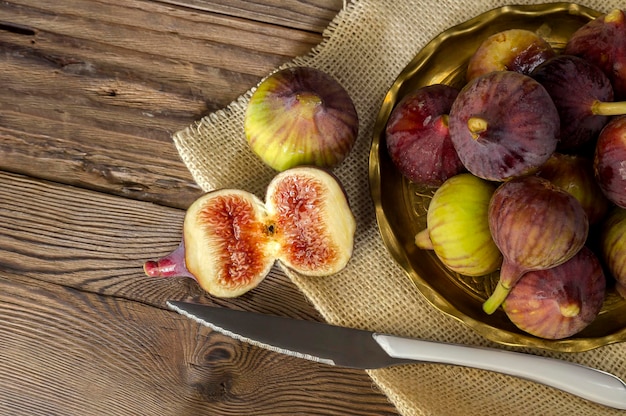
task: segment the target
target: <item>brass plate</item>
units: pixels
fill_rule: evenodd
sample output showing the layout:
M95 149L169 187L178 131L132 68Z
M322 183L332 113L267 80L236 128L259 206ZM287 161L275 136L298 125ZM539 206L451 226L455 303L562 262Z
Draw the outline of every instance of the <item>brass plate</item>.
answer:
M414 245L414 235L426 226L426 211L433 193L433 189L421 189L402 177L394 167L387 153L384 131L389 116L396 102L414 88L439 83L460 87L464 84L464 75L468 59L486 37L502 30L513 28L521 28L539 32L556 50L562 50L569 36L580 26L599 15L596 11L570 2L527 6L507 6L490 11L441 33L420 51L401 73L386 95L375 123L369 163L369 177L380 233L389 251L430 303L440 310L460 320L488 339L505 345L532 347L564 352L579 352L626 340L626 302L611 288L600 314L592 324L575 336L561 340L546 340L524 333L513 325L501 308L491 316L482 312L482 303L492 291L498 278L498 273L482 278L471 278L448 271L432 252L421 250Z

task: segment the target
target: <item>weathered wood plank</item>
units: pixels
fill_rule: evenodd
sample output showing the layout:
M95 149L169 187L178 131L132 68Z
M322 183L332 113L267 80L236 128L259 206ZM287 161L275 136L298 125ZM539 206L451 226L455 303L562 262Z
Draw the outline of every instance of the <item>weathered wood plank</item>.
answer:
M160 0L164 3L175 5L182 5L186 7L192 7L199 10L224 14L231 16L239 16L250 20L286 26L321 33L335 16L348 1L340 0L312 0L293 2L286 2L282 0L257 0L253 1L241 0Z
M175 313L140 303L35 281L21 283L10 272L0 271L0 401L2 414L19 416L148 415L324 415L351 415L394 414L393 409L382 395L372 388L370 379L361 371L339 369L274 353L240 343L197 324Z
M247 90L272 69L295 56L306 53L322 39L319 34L274 24L253 22L221 14L149 1L79 0L69 3L50 0L23 0L0 3L0 85L4 86L0 99L0 169L119 195L184 208L200 193L171 143L171 135L212 111L224 107ZM312 5L304 4L306 11Z

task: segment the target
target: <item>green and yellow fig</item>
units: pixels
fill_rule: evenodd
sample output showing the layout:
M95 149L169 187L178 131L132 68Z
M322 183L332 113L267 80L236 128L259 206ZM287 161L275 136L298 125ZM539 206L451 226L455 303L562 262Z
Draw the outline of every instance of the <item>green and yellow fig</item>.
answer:
M496 271L502 263L502 257L490 234L488 220L488 209L490 200L496 188L493 184L468 173L462 173L446 180L436 191L429 205L427 215L427 228L417 234L415 240L416 245L423 249L432 249L443 264L451 270L467 276L481 276Z
M621 296L626 298L626 209L619 207L614 207L610 212L602 226L600 244L602 257L610 274L614 277L617 282L617 289Z
M262 81L252 95L246 110L244 122L244 130L246 138L253 152L264 162L277 171L282 171L295 166L310 165L327 168L332 168L344 160L355 143L358 132L358 116L353 102L348 93L337 80L323 71L310 67L291 67L273 73Z

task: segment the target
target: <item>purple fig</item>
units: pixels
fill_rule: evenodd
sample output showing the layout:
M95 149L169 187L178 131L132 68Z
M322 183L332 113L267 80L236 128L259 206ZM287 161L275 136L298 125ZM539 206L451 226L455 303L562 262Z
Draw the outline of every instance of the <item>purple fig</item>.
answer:
M556 55L556 53L548 42L536 33L525 29L508 29L494 34L486 38L479 46L475 53L470 57L466 74L467 81L492 71L513 71L528 75L540 64Z
M599 16L581 27L572 34L565 47L564 54L579 56L599 67L612 82L616 100L626 100L626 16L623 10L615 9L609 13Z
M458 93L458 89L442 84L437 84L419 88L403 98L393 110L387 123L386 130L386 141L387 149L392 161L401 174L414 183L434 187L439 186L447 179L462 172L464 168L451 141L448 126L448 113Z
M513 288L503 304L503 309L511 321L520 329L532 335L547 339L562 339L577 334L589 325L599 315L606 293L606 280L599 260L589 248L583 247L578 253L565 263L549 269L527 272Z
M484 311L490 315L503 303L510 291L524 274L530 271L548 269L563 263L575 255L583 246L587 238L589 227L586 215L581 205L572 195L543 178L536 176L528 176L508 181L499 186L492 197L489 207L489 227L495 243L504 256L498 283L493 293L483 304Z
M538 170L538 175L544 178L573 195L579 202L583 208L586 214L590 225L598 223L604 218L610 207L610 203L602 191L595 179L592 159L579 155L570 155L558 153L554 153L548 161Z
M560 124L557 110L550 96L543 86L529 76L509 71L495 71L473 79L461 90L450 111L450 132L452 141L462 162L468 171L477 176L487 180L502 181L532 172L544 164L556 149Z
M626 208L626 116L621 116L614 119L607 124L601 132L597 140L594 159L594 166L595 176L601 189L609 200L622 208Z
M626 114L626 102L613 102L613 89L607 76L595 65L581 58L570 55L560 55L547 61L535 69L531 76L545 87L552 98L559 113L560 121L560 134L557 149L561 151L574 151L580 148L585 144L596 139L599 133L609 120L609 116Z
M602 226L600 242L602 257L608 270L612 276L617 282L617 287L618 291L622 297L626 298L626 209L614 207L607 217Z

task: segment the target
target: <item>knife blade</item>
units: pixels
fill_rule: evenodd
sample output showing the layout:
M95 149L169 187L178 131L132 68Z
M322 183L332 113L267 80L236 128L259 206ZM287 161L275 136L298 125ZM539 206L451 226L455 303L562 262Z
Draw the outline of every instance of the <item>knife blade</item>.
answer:
M362 369L374 369L419 362L465 366L504 374L529 380L555 388L599 404L618 409L626 410L626 384L613 374L567 361L529 354L491 348L472 346L409 338L322 323L178 301L167 301L169 308L214 330L236 339L280 353L331 365Z

